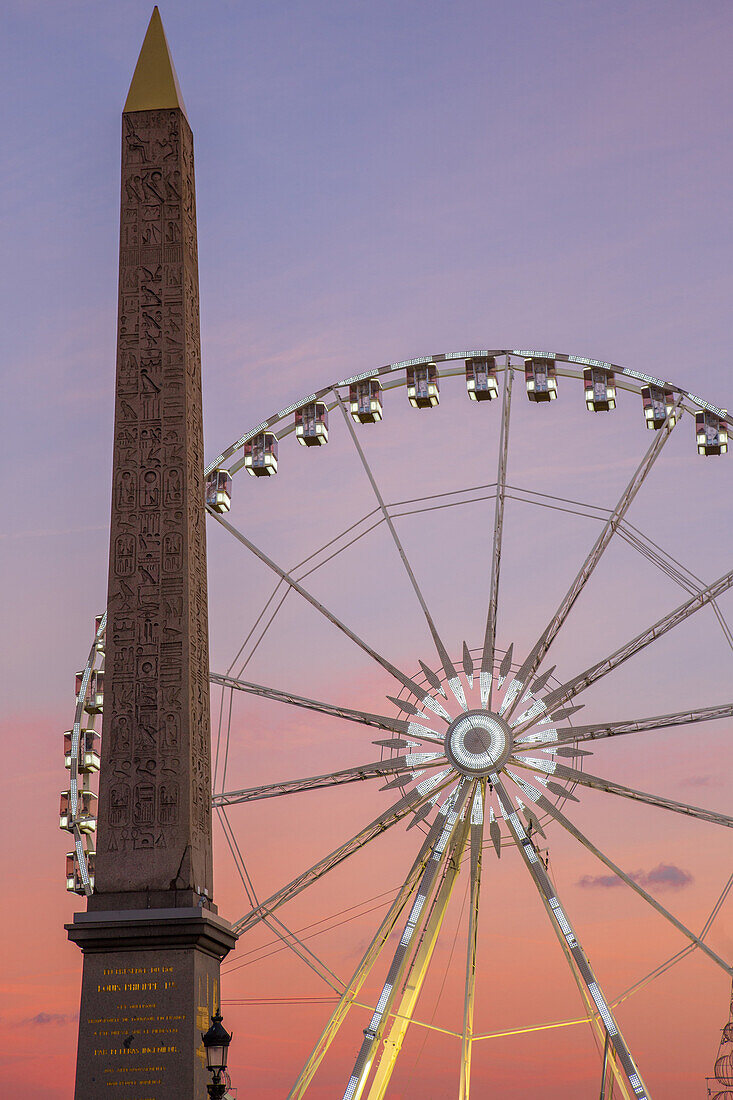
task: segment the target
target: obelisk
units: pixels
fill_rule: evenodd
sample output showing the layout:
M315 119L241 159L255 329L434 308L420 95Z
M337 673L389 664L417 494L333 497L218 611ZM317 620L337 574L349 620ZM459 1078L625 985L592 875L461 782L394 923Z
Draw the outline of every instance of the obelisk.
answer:
M212 872L208 633L197 249L193 139L157 6L151 18L123 112L118 331L104 706L95 891L68 931L84 954L75 1100L193 1100L205 1097L206 1074L200 1037L219 998L219 965L236 939L213 905Z

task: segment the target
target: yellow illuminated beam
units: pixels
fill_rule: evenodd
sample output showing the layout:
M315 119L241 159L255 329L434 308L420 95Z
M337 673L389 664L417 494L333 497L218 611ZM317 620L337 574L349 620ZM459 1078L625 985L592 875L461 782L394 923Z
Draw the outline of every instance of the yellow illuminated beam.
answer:
M470 826L470 809L462 826L456 834L447 863L443 881L439 889L422 937L407 974L399 1007L388 1035L383 1041L383 1047L373 1082L368 1095L368 1100L383 1100L412 1017L437 941L460 868L460 863L468 838Z
M459 1100L469 1100L473 1033L478 925L480 896L484 823L484 809L486 782L484 778L476 793L471 815L471 891L466 965L466 976L460 1072Z

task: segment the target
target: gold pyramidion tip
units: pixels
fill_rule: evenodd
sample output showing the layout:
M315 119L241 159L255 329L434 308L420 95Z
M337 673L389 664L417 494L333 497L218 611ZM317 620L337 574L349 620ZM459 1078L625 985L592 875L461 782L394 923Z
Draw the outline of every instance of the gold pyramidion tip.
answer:
M123 113L147 110L178 108L186 115L186 110L160 15L156 5L152 14L130 86Z

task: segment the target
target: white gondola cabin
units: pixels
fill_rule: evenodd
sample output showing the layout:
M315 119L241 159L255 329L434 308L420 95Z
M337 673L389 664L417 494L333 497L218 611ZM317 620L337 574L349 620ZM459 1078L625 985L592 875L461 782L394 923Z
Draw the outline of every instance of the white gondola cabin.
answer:
M84 702L84 709L91 714L102 713L104 696L104 671L98 669L90 671ZM76 676L75 694L77 699L82 691L84 672L78 672Z
M214 469L206 478L206 505L219 515L228 512L231 507L232 479L228 471L221 469Z
M439 384L437 368L434 363L428 363L407 368L406 374L408 398L412 406L416 408L429 408L439 405Z
M100 736L93 728L82 728L80 732L78 754L78 771L83 774L89 774L100 771L100 754L99 750ZM72 766L72 753L73 731L67 731L64 735L64 749L65 767L70 770Z
M276 437L273 433L265 432L260 432L244 444L244 467L251 476L272 476L277 473L278 463L278 442Z
M661 428L669 415L674 411L674 393L669 389L651 385L643 387L641 391L645 421L648 430L657 430Z
M585 400L588 410L593 412L610 411L616 407L616 392L614 372L603 368L589 367L584 369L584 380Z
M295 433L297 441L302 445L308 447L325 445L328 441L328 411L326 405L321 402L312 402L295 411Z
M63 830L72 831L75 824L82 833L92 833L96 828L96 817L97 795L89 790L79 790L77 794L77 801L76 814L72 816L71 803L71 791L61 792L60 805L59 828Z
M85 893L84 885L76 854L75 852L66 853L66 882L67 890L81 895ZM94 889L95 854L92 850L85 853L86 857L87 869L90 887Z
M381 421L383 408L382 403L382 387L378 379L372 378L352 383L349 388L349 405L352 418L359 423L372 423Z
M466 385L469 398L474 401L492 400L498 396L498 384L495 357L479 357L465 360L465 369Z
M546 402L557 398L556 364L553 359L539 357L525 359L525 376L527 395L530 401L537 402Z
M726 421L711 412L705 411L696 413L696 436L698 453L702 455L719 455L727 452L728 433Z

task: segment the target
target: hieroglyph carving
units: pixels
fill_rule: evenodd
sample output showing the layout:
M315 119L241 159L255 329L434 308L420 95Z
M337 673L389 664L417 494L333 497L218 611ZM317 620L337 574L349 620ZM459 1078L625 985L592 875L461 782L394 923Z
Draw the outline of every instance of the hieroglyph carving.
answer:
M180 110L140 111L123 116L119 313L103 751L96 883L98 891L180 888L211 889L210 755L206 554L203 502L203 463L199 312L193 143L190 128Z

